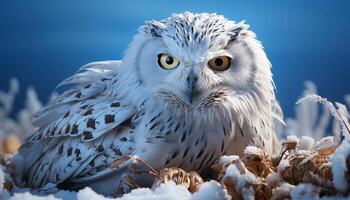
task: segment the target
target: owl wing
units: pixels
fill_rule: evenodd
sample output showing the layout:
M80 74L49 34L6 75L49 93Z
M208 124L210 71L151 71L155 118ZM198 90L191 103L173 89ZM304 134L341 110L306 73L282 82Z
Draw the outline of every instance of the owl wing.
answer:
M70 84L74 84L74 86L52 101L36 115L34 123L38 128L37 130L20 149L18 153L13 160L16 169L17 177L16 181L22 185L38 188L43 186L49 182L57 183L58 184L77 177L83 178L82 175L91 174L94 169L96 176L106 173L107 164L117 157L128 153L123 148L128 147L124 143L130 142L122 138L128 128L124 127L134 114L134 109L130 106L122 104L117 97L108 96L105 92L111 82L117 80L112 78L116 76L115 70L119 65L120 61L105 61L89 64L84 66L74 75L64 81L61 85ZM119 136L120 140L116 140Z
M113 69L119 67L120 61L105 61L90 63L84 66L74 75L63 81L59 86L70 84L75 84L73 88L69 89L57 98L53 100L44 108L35 115L34 125L39 129L26 140L29 142L33 142L51 137L68 136L81 136L83 141L91 141L121 124L132 115L132 109L126 105L122 105L118 97L111 97L105 94L106 89L111 83L114 73Z

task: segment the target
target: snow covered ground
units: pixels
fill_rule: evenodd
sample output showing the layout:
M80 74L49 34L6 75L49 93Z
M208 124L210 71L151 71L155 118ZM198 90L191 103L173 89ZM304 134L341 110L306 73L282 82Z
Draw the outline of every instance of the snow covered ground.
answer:
M173 182L168 182L170 183L159 185L161 186L153 190L146 188L142 188L136 189L120 198L118 199L129 200L135 200L139 199L146 200L155 200L153 199L162 200L195 200L208 199L215 200L228 199L229 197L227 193L220 185L220 184L214 181L210 181L205 183L201 185L198 192L191 194L185 187L181 185L177 185ZM88 187L78 192L60 191L50 195L40 194L33 194L27 191L25 192L17 193L12 196L6 191L2 193L0 197L3 199L16 200L41 200L45 199L52 200L61 200L59 199L68 200L109 200L114 198L108 198L103 196L96 193Z

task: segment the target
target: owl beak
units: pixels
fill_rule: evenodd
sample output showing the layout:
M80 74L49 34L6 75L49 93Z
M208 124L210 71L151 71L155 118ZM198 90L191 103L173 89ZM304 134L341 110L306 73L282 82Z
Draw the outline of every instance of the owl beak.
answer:
M194 94L194 89L196 86L197 80L198 80L197 76L192 73L194 72L192 72L188 75L187 79L188 87L187 94L189 98L189 102L192 103Z

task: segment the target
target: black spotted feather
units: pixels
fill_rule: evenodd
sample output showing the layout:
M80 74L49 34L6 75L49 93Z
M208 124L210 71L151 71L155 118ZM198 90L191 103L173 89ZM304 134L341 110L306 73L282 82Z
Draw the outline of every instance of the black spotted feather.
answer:
M110 172L109 164L116 158L125 155L130 154L133 149L133 139L125 122L130 121L135 112L133 108L122 104L117 96L111 96L104 92L113 76L115 76L114 69L119 66L119 61L109 61L89 64L80 69L77 74L65 80L61 85L68 84L74 84L74 86L52 101L35 116L35 124L38 128L37 130L20 149L18 154L14 157L13 162L16 167L17 181L20 185L36 188L40 188L49 183L63 184L69 182L76 182L85 185L89 184L85 181L90 181L103 175ZM122 123L122 127L118 128Z

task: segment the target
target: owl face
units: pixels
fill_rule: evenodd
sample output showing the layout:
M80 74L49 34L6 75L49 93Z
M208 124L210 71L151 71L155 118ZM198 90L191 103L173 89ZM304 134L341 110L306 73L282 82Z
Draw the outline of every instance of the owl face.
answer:
M200 14L184 13L182 14L174 15L162 21L155 21L149 22L140 28L140 32L134 39L132 45L132 50L127 51L126 57L132 58L138 77L144 86L145 90L149 91L152 95L161 97L166 101L171 102L177 105L185 105L191 107L196 107L206 103L211 103L219 101L225 98L225 96L231 96L237 93L247 93L251 91L254 84L259 84L259 77L264 76L268 83L271 83L270 65L262 49L260 44L255 38L255 34L248 30L248 26L243 23L236 23L216 14ZM260 70L264 73L257 74Z

